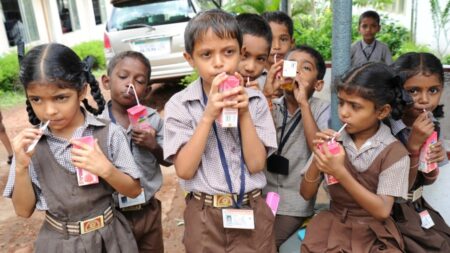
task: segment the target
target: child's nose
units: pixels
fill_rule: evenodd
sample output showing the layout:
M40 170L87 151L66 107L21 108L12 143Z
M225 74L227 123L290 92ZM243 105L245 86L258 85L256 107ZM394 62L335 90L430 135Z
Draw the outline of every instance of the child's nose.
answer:
M426 92L422 92L421 94L420 92L419 99L419 103L420 103L424 104L429 102L429 94Z
M48 117L48 118L52 118L51 116L57 113L56 107L51 103L46 103L45 108L45 112Z
M219 55L217 55L213 57L213 66L216 68L222 68L223 66L223 60L221 56Z
M255 64L254 61L251 60L247 62L245 66L245 68L246 72L253 73L255 68Z

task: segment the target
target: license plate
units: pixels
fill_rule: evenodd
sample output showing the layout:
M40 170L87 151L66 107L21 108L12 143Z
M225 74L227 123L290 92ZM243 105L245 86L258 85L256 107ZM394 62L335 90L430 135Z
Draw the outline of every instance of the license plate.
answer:
M134 51L138 51L142 53L148 57L149 58L162 55L170 54L171 50L171 45L170 38L161 38L159 39L153 39L136 41L132 42L132 48Z

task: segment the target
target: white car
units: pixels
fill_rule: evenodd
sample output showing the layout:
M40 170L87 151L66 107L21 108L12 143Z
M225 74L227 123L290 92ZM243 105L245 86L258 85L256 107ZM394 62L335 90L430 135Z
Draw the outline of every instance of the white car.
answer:
M151 79L156 80L176 78L190 74L193 70L185 60L183 56L184 48L184 30L189 20L202 10L220 7L216 1L198 0L112 0L113 8L110 18L106 26L106 30L104 36L104 49L107 62L116 54L123 51L130 50L142 52L150 61L152 68Z

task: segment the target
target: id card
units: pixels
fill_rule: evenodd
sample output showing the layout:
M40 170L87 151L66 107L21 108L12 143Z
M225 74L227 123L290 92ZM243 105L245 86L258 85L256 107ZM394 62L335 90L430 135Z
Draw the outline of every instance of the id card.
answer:
M254 217L254 213L252 209L222 209L223 222L224 228L239 229L255 229Z
M267 160L267 170L270 172L283 175L288 175L289 173L289 160L281 155L273 154Z
M119 193L118 196L119 207L122 208L133 206L146 203L145 202L145 197L144 190L142 187L141 192L136 198L130 198Z
M434 226L435 225L430 215L427 210L425 210L419 213L421 220L421 226L426 229L428 229Z

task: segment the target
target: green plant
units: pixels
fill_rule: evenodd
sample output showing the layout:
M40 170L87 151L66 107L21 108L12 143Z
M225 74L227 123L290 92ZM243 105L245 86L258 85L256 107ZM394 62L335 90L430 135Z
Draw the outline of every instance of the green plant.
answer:
M434 32L437 49L438 56L443 56L444 52L449 48L450 44L450 39L449 35L450 31L450 1L447 1L443 10L442 11L438 0L430 0L430 4L433 22ZM443 37L444 43L441 43L441 37Z
M10 108L15 106L19 104L25 105L25 95L22 89L21 89L17 91L4 91L0 90L0 108L4 109L5 108Z
M392 55L399 55L399 51L404 43L411 43L410 33L404 26L398 25L396 21L391 19L384 15L381 18L381 30L379 34L377 34L377 39L387 44L388 47L391 51Z
M15 90L16 87L18 87L19 81L19 67L17 53L13 52L15 53L10 53L6 54L1 57L0 58L0 90L5 91L11 91Z
M198 75L197 71L195 71L189 75L186 76L181 79L179 84L183 86L187 86L191 83L197 79L198 79L199 75Z
M414 43L410 41L407 41L400 46L393 58L396 59L401 55L410 52L431 52L431 50L427 45L417 44Z
M445 56L441 59L442 63L442 64L449 65L450 65L450 54Z
M230 1L226 4L223 7L223 9L229 12L236 13L252 13L261 14L267 11L275 11L279 9L280 1L281 0L233 0L235 1Z
M81 59L83 59L89 55L94 56L96 60L93 67L95 69L105 69L106 67L106 63L103 46L103 42L101 41L87 41L89 42L84 42L74 46L72 48L77 54Z

